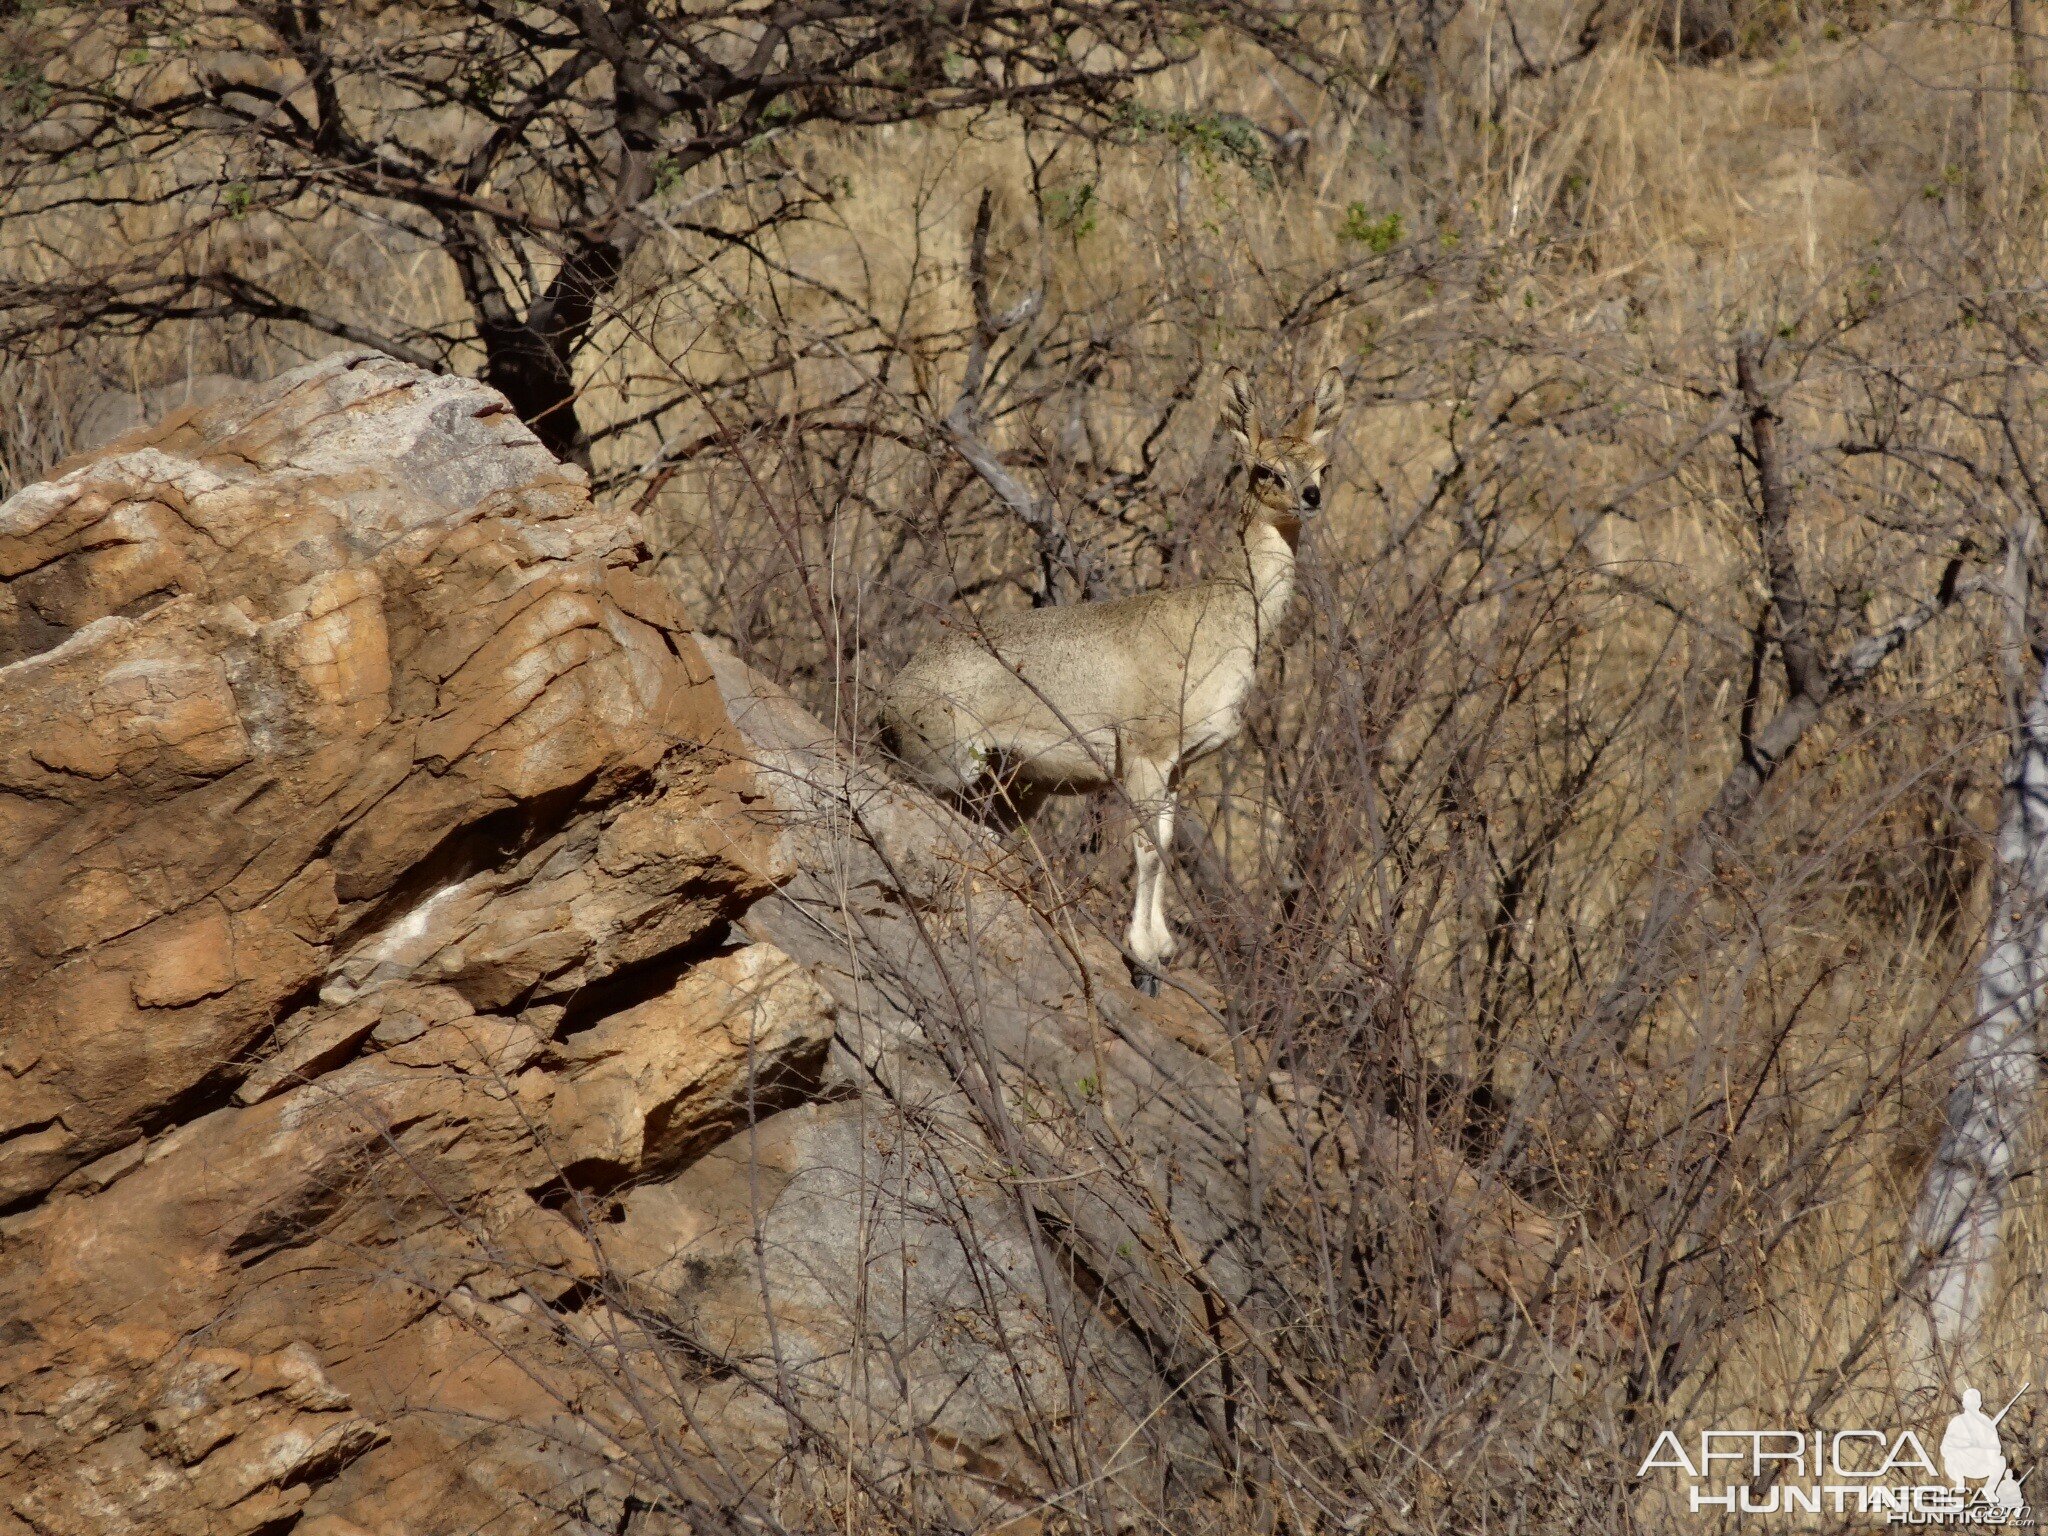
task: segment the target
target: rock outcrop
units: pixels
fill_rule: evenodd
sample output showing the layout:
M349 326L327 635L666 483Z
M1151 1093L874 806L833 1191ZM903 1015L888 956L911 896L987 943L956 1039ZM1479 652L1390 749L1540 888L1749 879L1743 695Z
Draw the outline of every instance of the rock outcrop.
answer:
M1091 1499L1168 1497L1200 1429L1215 1328L1256 1284L1240 1251L1246 1147L1261 1135L1198 1008L1138 998L1107 943L1061 929L1004 886L997 850L948 812L843 759L819 725L731 657L702 648L669 597L645 578L631 521L597 506L486 388L349 353L138 430L0 506L0 1209L0 1533L380 1533L702 1529L838 1519L856 1505L893 1517L1025 1515L1057 1488L1088 1484Z

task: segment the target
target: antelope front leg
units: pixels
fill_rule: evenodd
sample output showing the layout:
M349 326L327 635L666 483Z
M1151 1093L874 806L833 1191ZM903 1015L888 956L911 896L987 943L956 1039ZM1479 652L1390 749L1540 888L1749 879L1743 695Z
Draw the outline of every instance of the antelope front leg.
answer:
M1171 961L1178 949L1178 943L1166 916L1165 895L1168 884L1166 866L1172 855L1177 802L1170 788L1155 812L1153 842L1158 854L1158 863L1152 883L1148 919L1153 936L1154 958L1162 965Z
M1159 995L1159 971L1170 958L1176 944L1163 916L1163 866L1165 849L1170 844L1174 810L1167 769L1140 759L1127 770L1124 788L1137 813L1138 823L1134 835L1135 863L1133 913L1126 940L1134 958L1133 979L1139 990L1150 996Z

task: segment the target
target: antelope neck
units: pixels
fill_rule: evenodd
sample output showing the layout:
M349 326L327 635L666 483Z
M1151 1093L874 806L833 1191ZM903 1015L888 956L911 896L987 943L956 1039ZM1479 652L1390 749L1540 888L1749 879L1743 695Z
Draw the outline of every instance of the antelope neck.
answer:
M1261 643L1283 617L1291 599L1294 583L1296 550L1302 526L1297 518L1272 514L1262 510L1250 518L1242 531L1249 584L1254 598L1258 638Z

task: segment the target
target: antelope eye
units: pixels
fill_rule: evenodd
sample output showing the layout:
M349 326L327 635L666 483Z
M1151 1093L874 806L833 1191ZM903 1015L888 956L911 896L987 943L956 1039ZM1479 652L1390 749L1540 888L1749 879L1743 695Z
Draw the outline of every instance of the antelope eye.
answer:
M1251 475L1252 484L1271 484L1279 482L1282 477L1278 470L1268 465L1260 464L1253 467Z

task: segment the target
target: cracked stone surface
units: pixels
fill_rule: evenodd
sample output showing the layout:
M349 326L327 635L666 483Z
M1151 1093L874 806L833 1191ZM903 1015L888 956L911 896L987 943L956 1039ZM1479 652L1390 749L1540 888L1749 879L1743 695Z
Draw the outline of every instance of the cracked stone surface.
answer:
M746 826L747 773L731 760L728 725L680 613L632 568L641 551L626 524L591 507L578 472L557 466L489 390L355 354L135 434L0 506L0 844L12 876L0 894L0 987L38 1004L7 1036L0 1093L0 1207L19 1203L150 1130L180 1101L207 1101L302 995L330 1003L421 974L493 1009L561 993L700 936L773 881Z

